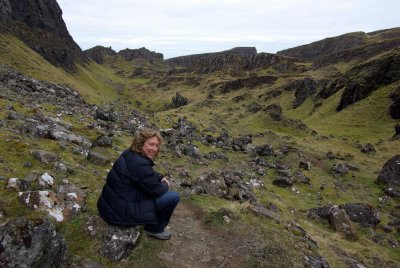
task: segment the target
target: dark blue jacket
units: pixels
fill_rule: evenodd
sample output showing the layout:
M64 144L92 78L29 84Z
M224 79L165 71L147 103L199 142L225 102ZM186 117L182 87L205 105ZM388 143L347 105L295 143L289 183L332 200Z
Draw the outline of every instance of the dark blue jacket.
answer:
M155 198L159 197L168 191L168 185L160 180L164 177L153 170L153 161L129 149L124 151L114 164L107 177L106 183L99 198L97 205L100 216L109 224L125 226L131 226L149 224L157 224L157 219L155 205Z

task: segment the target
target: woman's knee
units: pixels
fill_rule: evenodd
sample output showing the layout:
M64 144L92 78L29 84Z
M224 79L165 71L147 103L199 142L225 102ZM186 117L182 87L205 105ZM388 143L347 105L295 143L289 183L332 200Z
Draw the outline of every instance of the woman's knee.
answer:
M177 204L180 200L180 196L178 192L173 191L169 193L171 193L171 200L172 200Z

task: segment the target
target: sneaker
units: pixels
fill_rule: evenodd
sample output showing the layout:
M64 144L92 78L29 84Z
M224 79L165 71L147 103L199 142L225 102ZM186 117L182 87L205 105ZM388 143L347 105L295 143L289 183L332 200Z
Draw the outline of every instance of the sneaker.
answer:
M170 233L166 231L155 233L147 231L146 232L148 236L151 236L157 238L161 240L167 240L171 238L171 234Z

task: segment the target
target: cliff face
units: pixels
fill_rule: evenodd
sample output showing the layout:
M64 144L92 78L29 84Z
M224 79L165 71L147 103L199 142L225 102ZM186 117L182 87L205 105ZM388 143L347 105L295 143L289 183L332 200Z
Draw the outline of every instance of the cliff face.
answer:
M144 47L137 49L127 49L121 50L117 53L120 55L124 58L129 61L136 58L143 58L149 60L163 60L163 54L152 51L149 50Z
M258 53L255 47L240 47L220 52L190 55L168 59L166 61L172 68L181 67L193 69L200 73L209 73L220 70L232 69L233 70L251 70L257 68L265 68L272 67L280 72L293 71L297 71L296 67L291 63L297 60L294 59L269 53Z
M197 65L203 65L207 62L213 63L211 62L217 62L222 61L228 64L232 62L238 56L252 56L257 54L257 51L255 47L239 47L220 52L212 53L197 54L191 55L172 58L165 61L172 66L179 66L188 68Z
M386 51L388 51L396 47L400 46L400 27L367 33L360 32L345 34L340 36L329 38L306 45L280 51L276 54L293 57L310 61L313 61L313 69L316 69L340 62L356 61L360 62Z
M116 52L110 47L96 46L94 47L84 51L85 56L92 59L93 60L97 63L100 64L102 64L104 60L104 55L116 55Z
M314 59L323 55L348 49L356 47L366 43L367 34L363 32L358 32L354 33L350 33L335 37L327 38L320 41L314 42L310 44L300 46L293 48L288 49L277 52L278 55L281 55L293 57L305 59Z
M74 41L70 35L62 18L62 12L56 0L38 0L34 1L26 0L20 0L16 1L8 0L0 0L0 31L9 33L14 35L24 42L30 47L54 65L62 67L68 70L74 70L74 60L81 60L85 58L79 46Z

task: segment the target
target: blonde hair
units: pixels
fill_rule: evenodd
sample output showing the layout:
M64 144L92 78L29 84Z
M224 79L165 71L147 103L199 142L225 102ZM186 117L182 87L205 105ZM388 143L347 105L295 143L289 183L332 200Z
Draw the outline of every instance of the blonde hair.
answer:
M161 147L162 142L162 138L160 132L157 131L149 128L143 128L143 129L136 131L135 135L130 148L133 152L137 152L138 153L143 154L143 146L147 139L155 137L159 140L159 144ZM160 150L156 153L155 158L158 154Z

